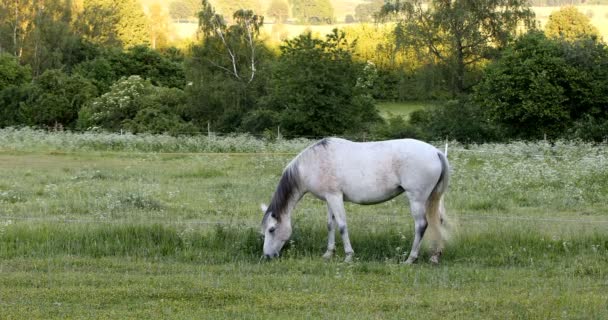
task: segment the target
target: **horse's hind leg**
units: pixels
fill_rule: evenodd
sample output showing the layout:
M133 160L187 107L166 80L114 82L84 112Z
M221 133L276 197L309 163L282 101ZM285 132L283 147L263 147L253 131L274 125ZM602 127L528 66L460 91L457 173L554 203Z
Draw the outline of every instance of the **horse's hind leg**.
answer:
M327 251L324 253L323 258L326 259L330 259L333 255L335 251L335 230L336 224L335 219L330 206L328 205L328 217L327 221L328 237L328 242Z
M414 200L408 195L410 199L410 203L411 213L414 219L415 225L415 234L414 239L410 253L408 258L405 263L408 264L412 264L417 260L420 248L421 242L426 230L428 225L425 213L426 209L425 201Z
M346 257L345 258L345 262L351 262L354 252L350 242L347 228L346 217L342 194L336 195L327 196L326 199L328 206L330 212L332 213L341 235L344 247Z

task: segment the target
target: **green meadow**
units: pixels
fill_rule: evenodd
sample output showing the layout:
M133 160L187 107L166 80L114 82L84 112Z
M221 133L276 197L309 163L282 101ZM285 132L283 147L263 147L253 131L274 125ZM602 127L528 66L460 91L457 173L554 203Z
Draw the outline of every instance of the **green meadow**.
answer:
M432 102L410 101L406 102L381 102L377 104L377 108L379 112L382 117L387 118L391 116L400 116L404 118L404 119L408 119L410 114L415 111L420 110L426 109L433 106Z
M608 147L569 141L475 145L450 144L448 157L452 168L451 185L447 197L449 241L440 266L431 265L426 247L418 263L410 267L400 263L407 257L413 234L413 225L404 196L375 206L346 205L355 257L354 263L343 264L340 242L336 258L326 262L321 257L326 247L325 204L306 195L294 212L294 235L278 260L268 262L260 259L262 240L259 235L260 203L269 201L284 166L312 140L261 140L246 136L210 137L51 133L29 130L0 129L0 319L298 319L303 318L376 319L608 319Z

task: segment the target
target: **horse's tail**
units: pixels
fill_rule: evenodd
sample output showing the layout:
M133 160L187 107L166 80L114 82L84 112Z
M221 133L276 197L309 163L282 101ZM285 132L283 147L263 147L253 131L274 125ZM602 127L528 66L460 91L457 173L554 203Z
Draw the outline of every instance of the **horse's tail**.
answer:
M439 252L442 250L442 243L445 237L442 226L447 220L444 204L443 196L447 190L449 182L449 164L446 156L442 152L438 152L437 154L441 163L442 170L439 179L427 201L426 216L428 225L430 228L433 244Z

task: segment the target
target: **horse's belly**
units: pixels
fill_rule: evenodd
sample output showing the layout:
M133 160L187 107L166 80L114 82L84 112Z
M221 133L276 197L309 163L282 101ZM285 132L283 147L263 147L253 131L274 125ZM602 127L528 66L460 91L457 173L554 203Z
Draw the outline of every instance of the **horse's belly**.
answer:
M359 204L375 204L387 201L395 197L400 194L404 191L401 187L394 187L396 188L384 189L371 189L366 190L354 188L350 188L343 191L343 196L345 201L351 202Z

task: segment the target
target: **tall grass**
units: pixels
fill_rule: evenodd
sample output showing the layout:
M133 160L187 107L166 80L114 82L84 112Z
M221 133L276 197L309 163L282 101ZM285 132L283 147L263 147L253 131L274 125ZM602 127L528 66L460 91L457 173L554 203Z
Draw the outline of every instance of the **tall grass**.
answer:
M245 134L217 135L190 135L178 136L146 134L117 133L73 132L66 131L58 132L50 132L28 128L5 128L0 130L0 145L4 150L25 151L39 150L50 151L110 151L133 152L223 152L227 153L234 152L240 153L249 152L297 152L313 142L309 139L269 140Z

